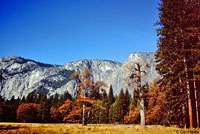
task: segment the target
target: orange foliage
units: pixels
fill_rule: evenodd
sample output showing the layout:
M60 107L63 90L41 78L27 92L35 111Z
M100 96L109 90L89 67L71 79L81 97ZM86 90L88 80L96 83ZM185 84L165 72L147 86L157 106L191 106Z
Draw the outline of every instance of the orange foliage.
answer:
M76 72L75 72L71 75L71 79L75 79L79 78L79 74Z
M89 76L92 76L92 73L87 69L85 69L83 73L83 77L85 78Z
M150 87L152 88L149 92L150 100L149 98L148 106L148 110L146 114L146 122L149 124L161 124L163 120L163 119L167 118L167 103L165 94L163 93L159 87L154 86Z
M24 103L20 105L19 106L17 110L17 118L19 121L26 122L37 122L37 118L39 106L38 104L30 103L24 104Z
M69 100L65 101L65 105L64 103L60 108L59 106L59 112L63 114L64 118L63 117L63 121L74 123L81 122L82 118L82 116L83 106L82 108L83 102L84 102L86 106L85 109L85 113L88 113L85 115L91 114L90 110L91 111L92 109L101 110L99 109L103 110L107 110L105 108L100 106L96 104L95 105L95 101L90 99L87 97L82 97L78 96L74 102L73 102Z
M103 87L107 87L106 83L105 83L102 81L97 81L95 84L95 88L101 89L99 88Z
M65 105L64 103L63 105L59 107L59 112L63 114L68 113L69 113L70 110L71 112L72 106L72 101L68 99L65 101Z
M126 124L140 123L139 122L140 112L140 108L138 105L135 109L133 104L132 106L131 104L129 114L124 117L124 120Z

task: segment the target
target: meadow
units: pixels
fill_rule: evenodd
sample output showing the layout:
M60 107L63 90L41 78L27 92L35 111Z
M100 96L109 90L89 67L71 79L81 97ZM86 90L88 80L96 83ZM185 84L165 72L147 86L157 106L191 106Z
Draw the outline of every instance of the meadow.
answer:
M49 124L29 123L0 123L0 134L95 134L144 134L185 134L183 133L192 134L196 134L200 133L200 129L182 129L174 127L166 127L158 125L149 125L148 124L146 128L140 128L140 126L138 125L128 125L100 124L90 124L86 126L82 126L81 124Z

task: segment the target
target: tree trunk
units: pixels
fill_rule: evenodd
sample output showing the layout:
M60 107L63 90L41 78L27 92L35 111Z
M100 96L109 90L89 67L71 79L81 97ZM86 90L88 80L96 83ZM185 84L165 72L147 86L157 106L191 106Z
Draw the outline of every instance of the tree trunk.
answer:
M190 89L189 78L188 67L186 59L186 52L184 51L185 49L185 45L183 41L181 42L183 53L183 64L185 71L185 78L186 90L188 102L189 117L190 125L191 129L192 128L194 127L193 122L193 113L192 108L191 93ZM181 32L180 30L182 37L183 40L184 38L183 31L181 28Z
M188 99L188 103L189 113L190 127L190 128L194 128L193 119L193 112L192 105L191 94L189 82L188 69L185 56L184 57L183 62L184 60L184 66L186 73L185 72L186 82L186 88Z
M82 125L87 125L85 115L85 103L83 103L83 114L82 121Z
M141 126L141 128L145 128L145 119L144 104L144 96L141 86L142 88L141 83L141 75L142 71L141 70L141 66L139 64L138 62L137 67L137 68L139 75L138 77L137 75L138 79L137 83L138 85L137 84L139 91L140 106L140 119L141 121L140 120Z
M195 101L194 90L194 86L193 82L189 81L193 79L193 73L189 70L192 66L191 65L193 64L189 63L189 56L192 54L189 52L184 51L187 49L191 49L192 48L188 48L187 44L185 44L184 40L184 36L185 36L182 29L180 30L182 38L183 39L181 43L182 47L183 55L183 64L185 72L185 80L186 88L188 99L189 116L190 124L190 128L195 128L196 126L196 112Z
M140 90L140 110L141 124L141 128L145 128L145 117L144 104L144 98L142 93Z
M190 127L189 114L188 102L187 104L188 100L188 99L187 97L187 101L185 105L186 111L185 117L186 121L185 119L186 123L186 128L189 128Z
M194 86L195 94L194 92L195 96L195 103L196 111L196 115L197 127L199 127L199 117L198 104L198 96L197 98L198 93L196 83L196 81L194 81Z
M83 108L83 112L82 121L82 125L87 125L87 123L85 113L85 106L86 108L85 103L85 99L86 95L84 90L84 97Z
M193 72L190 71L188 74L189 74L189 78L190 92L192 106L193 118L193 128L197 128L197 117L196 114L197 116L196 111L197 111L196 108L196 99L195 94L194 79ZM191 65L190 62L189 65ZM190 66L189 68L191 68Z
M198 116L197 121L198 119L199 126L196 126L200 128L200 81L198 80L196 81L196 85L197 89L196 87L197 99L197 106L198 112Z
M182 118L180 122L180 127L183 128L183 127L186 128L186 110L185 105L185 101L184 99L181 107L181 112L182 112L181 116L182 114L181 118ZM184 89L183 91L183 86L180 85L182 85L182 81L180 76L179 75L179 80L180 92L183 97L184 95L184 91L183 93Z

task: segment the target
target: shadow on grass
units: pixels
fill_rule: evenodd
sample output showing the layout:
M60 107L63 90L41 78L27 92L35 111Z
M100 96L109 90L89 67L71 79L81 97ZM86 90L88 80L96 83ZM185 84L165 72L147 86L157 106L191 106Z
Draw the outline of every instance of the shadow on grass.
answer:
M0 125L0 130L13 130L18 129L23 127L9 125Z

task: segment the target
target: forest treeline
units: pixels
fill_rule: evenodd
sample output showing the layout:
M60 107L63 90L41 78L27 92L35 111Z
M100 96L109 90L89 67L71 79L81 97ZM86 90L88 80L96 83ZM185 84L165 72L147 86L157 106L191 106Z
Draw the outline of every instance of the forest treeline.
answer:
M134 99L133 96L133 91L131 96L131 94L126 88L125 92L122 88L119 95L114 96L113 91L114 89L110 86L108 95L106 92L101 93L96 91L92 91L91 93L86 95L85 99L82 97L78 97L72 98L70 94L66 91L61 97L57 94L48 98L46 95L36 94L29 94L28 96L21 99L15 99L14 96L9 100L5 100L1 98L0 105L0 121L5 122L12 122L47 123L59 123L63 122L74 123L82 123L82 105L85 100L86 104L86 109L90 111L90 115L87 114L87 117L88 123L112 123L127 124L138 123L140 122L138 96L139 97L138 92L134 92ZM159 89L159 88L154 86L150 87L147 85L143 87L145 94L145 100L146 116L146 120L147 124L156 124L169 125L169 122L166 117L167 111L165 103L166 103L166 99L163 93Z

